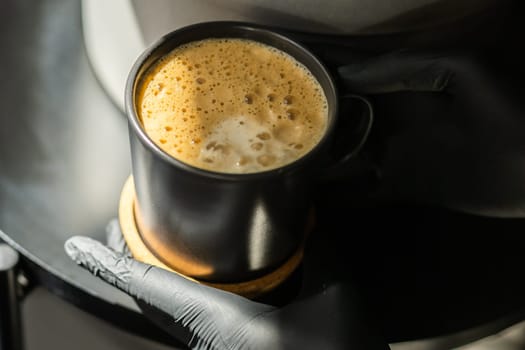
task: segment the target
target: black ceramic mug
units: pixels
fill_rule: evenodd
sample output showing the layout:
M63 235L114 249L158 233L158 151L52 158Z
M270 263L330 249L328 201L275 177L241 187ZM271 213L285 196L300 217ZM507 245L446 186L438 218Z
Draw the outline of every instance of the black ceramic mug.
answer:
M126 110L128 116L133 175L136 195L135 216L142 240L159 259L180 273L205 281L227 283L251 280L271 272L282 264L301 247L308 230L307 226L312 214L312 188L324 169L331 166L330 154L338 117L352 118L352 115L340 115L338 109L339 96L334 81L322 62L303 46L287 37L268 29L250 24L234 22L206 22L185 27L169 33L156 42L139 57L130 72L125 92ZM221 173L202 169L189 165L169 155L156 145L146 133L139 119L136 103L139 82L148 69L164 56L180 45L209 38L242 38L272 46L290 55L305 66L317 80L324 91L328 105L327 127L318 144L307 154L291 163L276 169L246 174ZM372 122L372 108L363 96L349 96L364 103L367 109L360 137L339 161L345 161L353 156L366 139Z

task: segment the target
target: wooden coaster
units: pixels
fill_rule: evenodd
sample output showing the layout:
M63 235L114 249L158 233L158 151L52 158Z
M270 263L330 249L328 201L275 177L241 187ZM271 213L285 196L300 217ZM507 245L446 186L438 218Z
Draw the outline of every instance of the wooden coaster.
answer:
M271 272L261 277L252 280L235 283L212 283L197 280L180 273L171 268L158 259L146 246L141 237L136 224L134 207L135 205L135 192L133 179L131 175L124 184L121 194L119 206L119 221L122 233L133 256L136 260L168 270L192 281L241 295L248 298L254 298L262 295L274 289L287 279L298 266L302 260L304 247L300 246L298 250L282 265Z

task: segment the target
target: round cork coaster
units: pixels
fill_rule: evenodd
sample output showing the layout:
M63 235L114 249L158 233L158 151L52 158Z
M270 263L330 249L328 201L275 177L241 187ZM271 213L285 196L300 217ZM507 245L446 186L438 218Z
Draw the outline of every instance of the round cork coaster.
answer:
M235 283L215 283L200 281L180 273L165 264L156 257L146 246L141 237L136 224L135 215L135 192L133 179L131 175L124 184L121 194L119 206L119 221L122 233L132 255L136 260L168 270L192 281L244 296L248 298L254 298L262 295L274 289L287 279L298 266L302 260L304 247L300 246L298 250L286 261L279 267L267 274L258 278L252 280Z

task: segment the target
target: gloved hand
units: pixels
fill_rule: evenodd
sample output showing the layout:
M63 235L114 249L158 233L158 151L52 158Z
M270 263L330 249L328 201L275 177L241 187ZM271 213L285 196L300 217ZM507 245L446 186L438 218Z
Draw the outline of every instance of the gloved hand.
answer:
M498 54L492 56L479 54L477 58L460 52L436 54L428 54L400 51L364 59L360 57L349 64L339 65L337 69L340 85L352 92L367 95L375 107L375 122L369 138L360 156L372 158L381 174L376 187L369 193L371 202L398 202L419 203L442 206L480 215L507 217L521 217L525 215L525 111L523 95L524 70L519 66L511 66L519 60Z
M389 349L388 345L376 334L360 299L359 294L350 280L346 266L335 241L341 237L325 233L322 237L313 233L306 249L303 267L305 272L301 290L297 298L283 306L277 307L249 300L237 295L193 282L171 272L139 262L130 257L120 231L117 220L108 225L108 246L87 237L72 237L65 244L66 253L76 262L104 280L132 296L148 318L193 349L352 349L364 350Z
M509 79L466 57L454 55L433 55L397 52L338 66L339 84L350 92L368 95L374 104L376 115L374 127L362 153L376 162L382 178L370 196L371 201L407 201L440 205L478 214L500 216L519 216L525 213L525 122L521 100L512 95L512 85L522 78L515 71L515 77ZM66 242L66 251L77 262L105 280L133 296L148 316L176 337L197 348L231 348L308 349L312 348L375 349L388 348L374 332L366 311L362 311L359 294L348 275L340 235L324 231L322 237L314 234L308 242L304 264L304 282L299 296L287 306L276 307L248 300L238 296L191 282L177 275L138 262L126 255L85 237L74 237ZM156 315L158 310L164 313L164 318Z

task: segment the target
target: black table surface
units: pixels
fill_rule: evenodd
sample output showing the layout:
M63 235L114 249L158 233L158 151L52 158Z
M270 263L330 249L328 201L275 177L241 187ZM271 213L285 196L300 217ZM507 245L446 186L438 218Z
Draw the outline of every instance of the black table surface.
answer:
M130 332L177 345L144 318L133 300L125 294L109 286L74 264L66 255L63 248L64 241L72 235L84 235L104 241L106 224L117 215L120 192L130 170L126 117L110 100L97 81L86 57L81 30L80 1L28 1L2 0L0 4L0 102L0 238L12 245L21 253L30 278L78 306ZM326 225L325 229L338 230L349 237L349 268L367 295L380 327L390 343L452 334L482 327L485 335L522 320L525 303L525 279L520 277L525 263L525 220L480 217L437 208L403 205L369 208L342 206L333 201L322 201L318 206L319 223ZM340 195L340 189L328 186L323 196Z

